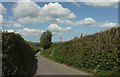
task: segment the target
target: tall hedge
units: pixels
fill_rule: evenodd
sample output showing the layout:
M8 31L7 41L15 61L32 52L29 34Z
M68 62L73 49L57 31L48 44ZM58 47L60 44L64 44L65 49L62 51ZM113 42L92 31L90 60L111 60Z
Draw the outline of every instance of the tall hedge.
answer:
M29 46L28 42L25 41L19 34L11 33L3 32L2 35L2 76L4 77L8 77L12 75L18 76L21 75L30 75L33 65L34 57L34 53L33 49Z
M56 46L52 47L51 48L46 50L42 53L41 53L42 55L51 59L57 62L69 65L70 66L76 67L80 69L83 69L90 70L92 73L102 75L118 75L116 74L120 73L120 27L116 28L113 28L109 30L107 30L103 32L97 33L90 35L86 35L86 36L75 39L65 42L62 43Z

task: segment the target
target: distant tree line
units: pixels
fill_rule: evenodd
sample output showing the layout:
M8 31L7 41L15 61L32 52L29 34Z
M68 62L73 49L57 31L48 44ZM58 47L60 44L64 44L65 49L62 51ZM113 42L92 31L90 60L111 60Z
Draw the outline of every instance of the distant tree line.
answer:
M40 47L40 43L30 42L28 42L30 46L34 51L34 55L35 54L41 50Z

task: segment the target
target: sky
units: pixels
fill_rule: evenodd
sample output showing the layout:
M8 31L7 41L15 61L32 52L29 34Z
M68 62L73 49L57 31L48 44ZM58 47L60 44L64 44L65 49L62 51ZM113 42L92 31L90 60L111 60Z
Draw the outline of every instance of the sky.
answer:
M85 35L93 34L97 32L100 32L113 27L116 27L118 22L118 3L116 2L33 2L29 0L26 1L28 2L20 2L22 1L14 2L4 2L0 3L0 5L2 8L0 10L0 22L2 26L0 26L4 32L5 31L19 33L25 40L35 42L39 42L39 41L41 34L47 30L49 30L53 33L52 42L58 42L60 41L60 37L62 37L62 41L67 41L72 39L75 37L80 37L81 33L82 33Z

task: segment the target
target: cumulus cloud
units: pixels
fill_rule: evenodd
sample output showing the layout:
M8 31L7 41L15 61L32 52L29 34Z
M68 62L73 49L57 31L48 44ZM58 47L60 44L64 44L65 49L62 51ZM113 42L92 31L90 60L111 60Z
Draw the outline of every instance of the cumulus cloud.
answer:
M118 2L84 2L85 5L96 7L113 7L117 8L118 6Z
M14 16L21 18L28 17L34 18L35 17L39 16L40 8L37 4L31 1L25 2L18 1L14 6L13 8L13 12Z
M118 27L119 26L118 23L116 23L105 21L107 22L97 22L91 25L92 27L96 27L107 28Z
M77 2L73 0L67 0L68 2L72 2L72 4L79 8L80 6L81 5Z
M74 13L71 12L68 8L64 8L63 6L56 2L57 3L52 3L46 4L42 7L41 7L35 3L31 1L27 2L22 2L18 1L15 6L14 5L13 12L14 16L18 17L18 21L21 23L26 24L30 23L30 24L34 23L33 24L37 23L50 22L55 22L57 18L62 19L71 19L76 17Z
M104 22L106 23L102 23L100 27L109 28L115 27L119 24L110 22Z
M74 22L69 20L65 20L57 19L57 21L58 23L72 26L77 26L90 25L96 23L96 20L92 19L94 18L89 17L87 18L85 18L85 19Z
M3 14L7 13L6 9L0 2L0 8L1 6L0 11L0 23L2 26L9 27L24 27L24 26L16 22L11 20L9 21L5 20L2 15Z
M4 31L6 32L6 31L10 33L11 32L16 32L14 30L10 29Z
M46 4L42 7L41 7L35 3L31 1L27 2L22 2L18 1L16 5L14 6L13 11L14 16L18 17L18 20L16 20L20 23L25 24L32 24L47 23L51 23L60 24L72 26L77 26L90 25L96 22L93 18L89 17L90 18L86 18L82 20L74 21L74 22L69 19L73 19L76 18L76 15L73 13L67 8L65 8L60 4L56 2L57 3L52 3Z
M0 2L0 26L2 26L2 22L4 21L2 14L5 14L6 13L6 9Z
M7 12L5 7L0 3L0 14L5 14Z
M1 25L5 27L25 27L17 22L10 20L8 21L4 19L2 15L0 15L0 25Z
M77 26L92 25L94 26L95 25L98 23L95 19L90 17L76 21L72 21L71 19L75 19L76 17L77 16L73 13L67 8L65 8L60 4L56 2L57 3L50 3L46 4L42 7L41 7L34 2L33 2L29 0L26 1L28 2L23 2L19 1L14 5L13 9L13 13L16 18L17 16L17 21L22 24L32 24L47 23L51 24L52 23L66 25L73 26ZM85 2L84 0L84 4L85 4L89 6L100 7L115 7L116 3L117 2L105 2L107 1L99 2L94 2L90 0L89 2ZM77 5L75 1L73 0L69 0L71 1L75 4ZM98 26L101 27L105 26L106 25L101 23L102 26ZM113 0L109 0L111 1ZM107 22L106 24L108 24ZM114 25L113 23L112 25Z
M0 15L0 24L2 24L3 17L4 16Z
M113 7L117 8L118 6L118 4L119 0L67 0L68 2L72 2L76 4L77 7L78 5L77 1L78 2L82 2L86 5L96 7Z
M83 20L81 20L74 24L77 25L87 25L94 24L96 22L93 18L89 17L90 18L86 18Z
M72 4L79 8L80 6L80 4L76 2L72 2Z
M47 29L48 30L49 30L54 34L62 35L61 34L60 32L68 31L72 29L73 28L69 27L63 28L59 26L56 24L50 24Z
M44 32L45 32L45 30L35 29L23 28L25 29L15 31L15 33L18 33L24 36L30 36L28 35L33 36L37 36ZM67 31L71 30L71 27L69 27L63 28L59 26L56 24L50 24L46 30L50 30L51 31L53 35L62 35L61 32Z
M56 24L50 24L47 29L48 30L50 30L56 32L61 32L71 30L71 27L69 27L63 28L59 26Z
M21 34L22 35L27 36L31 35L32 36L37 36L44 32L44 30L37 29L33 29L25 28L21 30L17 30L16 32Z
M24 27L24 26L14 21L10 20L8 21L4 20L2 23L2 26L7 27Z
M119 0L65 0L68 2L119 2Z
M45 6L41 8L41 15L44 15L45 17L56 18L62 18L62 19L66 18L71 19L77 17L72 13L71 12L68 8L63 8L63 6L56 2L57 3L50 3L47 5L48 4L43 5Z

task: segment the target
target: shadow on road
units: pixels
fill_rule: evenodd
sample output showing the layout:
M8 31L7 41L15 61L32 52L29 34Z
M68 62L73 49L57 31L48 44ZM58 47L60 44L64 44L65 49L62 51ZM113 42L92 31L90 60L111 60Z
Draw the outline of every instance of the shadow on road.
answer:
M37 70L37 65L38 61L35 55L35 60L32 73L31 72L31 77L34 76Z

